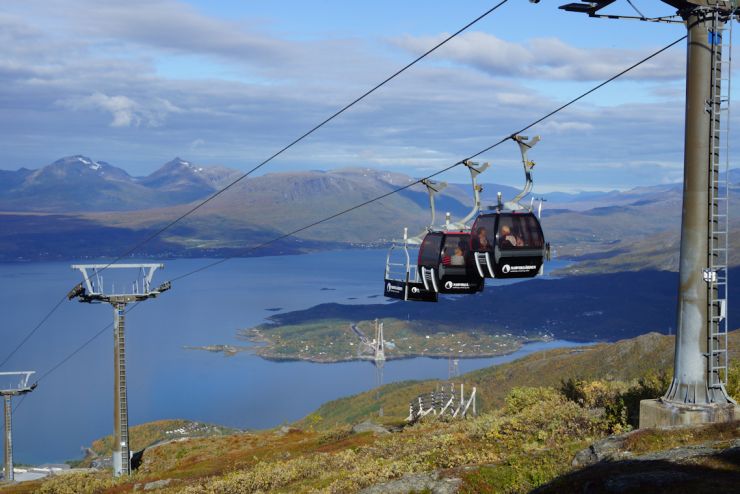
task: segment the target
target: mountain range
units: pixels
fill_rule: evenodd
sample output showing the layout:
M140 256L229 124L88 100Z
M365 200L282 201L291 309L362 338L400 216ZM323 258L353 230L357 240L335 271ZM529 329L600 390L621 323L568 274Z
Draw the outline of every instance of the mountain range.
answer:
M242 171L222 166L202 166L176 157L147 176L139 177L131 176L123 169L104 161L96 161L81 154L62 158L38 169L0 170L0 211L28 211L57 213L131 211L185 204L205 198L242 176ZM285 179L292 191L279 191L286 198L304 197L315 192L338 192L330 190L331 177L364 182L380 181L390 189L409 184L413 180L407 175L370 169L340 169L331 172L313 171L283 174L268 174L268 183L259 183L261 177L251 178L244 183L252 182L244 192L269 189L269 182ZM556 192L539 195L549 208L581 211L606 206L619 206L647 200L659 200L666 194L680 193L680 183L638 188L624 192L618 190L574 193ZM470 185L452 183L438 196L437 209L440 213L449 212L458 218L468 212L470 200ZM515 186L484 183L482 197L484 204L496 203L496 194L501 192L506 199L512 197L519 191ZM424 209L428 208L428 198L423 186L415 186L398 194L411 200ZM740 182L740 170L732 170L731 181ZM362 190L362 183L348 188Z
M401 236L405 226L411 235L419 234L429 222L428 198L424 187L418 184L391 195L392 191L416 181L405 174L365 168L347 168L338 170L277 173L245 178L147 245L138 254L144 256L230 256L362 203L368 205L296 233L257 253L292 253L354 245L384 245ZM191 210L194 206L243 175L237 170L224 167L198 165L180 158L173 159L146 177L136 177L106 162L79 155L63 158L37 170L0 171L0 261L114 256ZM599 271L604 265L618 271L628 263L631 269L654 268L675 269L681 206L681 184L667 184L621 191L544 194L543 229L559 255L595 265L590 271ZM437 200L438 224L447 212L459 219L470 210L470 185L450 183ZM516 189L502 184L483 184L483 204L493 203L499 190L508 199ZM740 190L740 171L732 170L729 176L734 198ZM737 210L738 202L732 198L731 209ZM639 252L637 260L623 257ZM739 229L740 222L733 220L732 229Z
M144 177L133 177L124 170L103 161L97 161L81 155L62 158L37 170L22 168L16 171L0 171L0 210L10 211L66 212L121 211L139 210L185 203L208 196L238 176L241 172L223 167L200 167L179 158L173 159L151 174Z

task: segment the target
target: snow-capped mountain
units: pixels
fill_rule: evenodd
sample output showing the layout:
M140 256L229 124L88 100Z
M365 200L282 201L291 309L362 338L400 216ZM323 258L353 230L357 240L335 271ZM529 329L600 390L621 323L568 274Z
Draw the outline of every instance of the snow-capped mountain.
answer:
M66 182L74 183L81 180L90 181L102 180L130 182L133 178L125 171L102 161L95 161L82 155L76 155L60 159L28 175L22 186L26 187L45 184L54 185Z
M148 188L157 190L175 197L181 202L188 202L206 196L216 190L204 174L204 168L195 165L178 157L166 163L160 168L148 176L137 179L138 183Z
M37 170L22 169L15 171L0 171L0 210L61 212L78 211L109 211L138 210L184 203L206 197L220 187L222 182L239 175L238 171L222 167L201 167L177 157L146 177L132 177L124 170L108 163L80 155L62 158Z

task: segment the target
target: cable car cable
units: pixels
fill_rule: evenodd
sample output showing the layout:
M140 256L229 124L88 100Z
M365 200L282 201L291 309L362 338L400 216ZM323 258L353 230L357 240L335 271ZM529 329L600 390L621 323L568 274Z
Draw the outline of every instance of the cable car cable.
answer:
M189 210L132 247L112 261L100 271L104 270L111 265L130 255L147 243L171 228L182 220L202 207L288 150L333 120L404 72L453 39L505 4L509 0L502 0L497 4L489 9L443 40L435 45L367 91L292 141L248 171Z
M587 91L533 122L515 132L491 146L490 146L466 159L472 159L496 147L509 139L526 131L545 120L568 107L625 74L674 46L688 37L685 35L646 57Z
M20 349L33 335L67 299L67 297L65 294L57 303L40 321L23 339L5 358L0 365L1 369Z
M39 377L35 382L37 384L54 372L68 361L70 360L95 340L105 333L114 324L110 321L108 324L69 354ZM136 302L127 308L124 314L126 315L140 304ZM23 395L13 409L13 412L15 412L27 395Z
M170 281L180 280L225 262L241 254L247 253L326 222L411 187L421 182L421 180L432 178L447 171L461 164L466 160L472 159L498 146L512 138L516 135L527 130L564 109L600 88L634 69L687 38L687 36L683 36L622 71L599 84L593 88L524 127L518 131L504 138L463 160L457 162L426 177L351 207L327 217L258 245L244 249L237 254L224 258L174 278ZM88 340L43 375L42 379L55 371L108 329L113 323L109 323L106 327ZM133 305L127 312L137 305Z
M506 137L470 156L432 174L386 193L331 215L327 217L255 246L244 249L236 253L169 280L173 282L180 280L225 262L239 256L264 247L326 222L407 189L422 182L448 171L468 160L471 160L489 151L556 114L611 82L674 46L688 37L683 36L651 54L571 100L545 115Z
M101 272L126 257L132 254L141 247L166 231L211 201L303 140L391 81L456 37L483 19L505 4L509 0L502 0L498 3L435 45L370 89L294 140L230 183L190 209L129 249L99 270ZM1 367L15 354L61 305L64 300L63 298L59 303L51 309L37 325L5 359L0 366Z

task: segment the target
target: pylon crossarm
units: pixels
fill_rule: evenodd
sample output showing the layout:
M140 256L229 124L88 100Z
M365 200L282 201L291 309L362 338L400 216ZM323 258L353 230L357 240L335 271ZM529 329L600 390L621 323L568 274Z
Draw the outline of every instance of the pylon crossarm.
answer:
M12 372L0 372L0 395L5 396L15 396L25 394L33 391L36 387L38 383L29 384L30 377L36 372L34 371L14 371Z
M559 9L569 12L586 14L592 18L606 19L617 20L615 19L636 20L646 22L677 23L683 22L676 20L674 15L654 17L647 17L640 12L630 0L626 0L629 4L638 15L604 14L598 12L616 2L616 0L582 0L579 2L574 2L559 6ZM719 10L729 15L737 9L738 5L738 0L663 0L663 2L675 8L680 11L693 8L702 7Z
M161 264L144 263L142 264L113 264L109 265L101 264L73 265L70 267L80 271L83 277L83 281L74 287L67 295L69 301L77 297L80 302L91 303L99 303L103 302L112 303L127 303L143 301L150 298L154 298L172 287L170 282L163 283L155 289L151 288L154 274L156 270L165 267ZM108 269L114 269L119 270L123 269L136 270L136 278L132 286L131 291L117 292L113 286L106 293L101 272Z
M735 11L738 7L738 0L685 0L686 3L692 4L697 6L706 7L723 11L730 12ZM672 1L666 1L666 3L683 3L676 0Z

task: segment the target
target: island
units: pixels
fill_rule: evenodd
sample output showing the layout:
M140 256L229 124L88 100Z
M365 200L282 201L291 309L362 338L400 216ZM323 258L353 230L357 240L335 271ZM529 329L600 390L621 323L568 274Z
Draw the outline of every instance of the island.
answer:
M438 304L399 302L354 304L326 303L305 309L271 314L262 325L238 330L238 339L250 342L239 350L252 352L266 359L326 362L373 359L371 348L352 329L353 324L371 341L375 338L374 319L384 322L385 359L409 358L418 356L464 358L497 356L514 352L526 343L554 339L576 342L614 341L631 338L652 330L669 333L675 322L675 287L678 280L677 273L665 271L640 271L609 274L570 276L554 279L536 279L512 284L486 287L486 291L472 295L440 298ZM202 348L211 351L224 351L217 346Z
M217 345L193 346L184 346L183 348L187 350L200 350L207 351L215 353L222 353L226 356L232 356L240 352L251 351L252 347L229 345L219 344Z
M356 322L340 319L326 319L286 325L266 324L239 331L239 337L251 342L261 344L251 349L256 354L268 360L302 360L324 363L358 360L374 360L373 346L376 342L374 321L365 320ZM468 358L497 356L511 353L519 349L524 343L550 340L551 336L547 334L530 337L501 332L490 333L452 325L390 319L383 319L385 360L423 356L442 358Z

